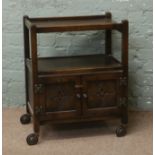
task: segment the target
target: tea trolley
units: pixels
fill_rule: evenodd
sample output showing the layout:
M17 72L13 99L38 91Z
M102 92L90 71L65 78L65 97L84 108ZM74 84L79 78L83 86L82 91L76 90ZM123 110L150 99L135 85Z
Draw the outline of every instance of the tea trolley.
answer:
M110 12L108 12L103 15L84 16L66 17L57 17L35 18L30 18L27 16L23 16L24 38L25 78L26 98L26 114L22 115L20 119L22 124L26 124L30 123L32 118L33 128L34 132L27 136L26 140L29 145L33 145L38 143L40 126L41 125L49 121L55 123L89 121L118 118L121 120L119 125L116 129L116 135L119 137L126 135L126 126L128 122L127 102L128 98L127 96L128 82L128 20L123 20L120 22L116 22L112 20L112 16ZM105 30L105 54L101 54L55 57L37 57L37 34L40 33L63 32L72 31L87 31L90 30ZM121 59L120 61L113 56L112 47L112 33L113 29L121 33Z

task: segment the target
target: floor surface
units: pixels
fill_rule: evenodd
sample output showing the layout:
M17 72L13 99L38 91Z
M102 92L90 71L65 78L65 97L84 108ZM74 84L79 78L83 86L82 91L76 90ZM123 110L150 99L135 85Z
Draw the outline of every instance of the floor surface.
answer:
M3 155L152 155L152 139L153 135L152 130L152 112L130 112L129 115L128 133L125 137L117 138L115 135L115 129L119 122L117 121L111 121L105 122L101 121L99 122L95 122L72 124L66 124L56 125L48 124L44 126L41 126L40 139L38 144L33 146L28 146L25 140L26 136L32 132L32 123L25 125L21 125L19 121L21 114L25 113L25 109L21 108L4 108L3 111Z

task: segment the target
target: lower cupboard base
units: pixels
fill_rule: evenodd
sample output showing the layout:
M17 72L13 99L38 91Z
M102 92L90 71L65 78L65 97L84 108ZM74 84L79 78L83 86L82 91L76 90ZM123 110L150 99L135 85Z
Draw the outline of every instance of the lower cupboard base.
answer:
M54 124L64 123L68 123L83 122L95 121L108 120L120 119L121 117L121 122L115 130L115 133L117 137L122 137L126 135L127 131L127 120L125 123L123 122L122 121L121 115L112 115L100 117L83 117L76 119L54 120L44 120L40 121L38 118L40 117L38 115L38 117L33 115L33 114L26 113L21 116L20 119L21 124L25 125L31 122L31 118L32 120L33 128L34 132L29 134L26 138L26 141L28 145L35 145L39 142L39 138L40 126L45 124L46 123L50 122Z

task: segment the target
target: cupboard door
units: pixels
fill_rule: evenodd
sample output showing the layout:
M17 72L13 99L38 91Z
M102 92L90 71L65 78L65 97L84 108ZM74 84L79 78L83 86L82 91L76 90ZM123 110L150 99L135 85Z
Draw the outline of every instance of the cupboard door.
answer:
M79 90L74 87L81 81L77 78L57 78L50 83L51 84L46 85L45 104L45 108L47 113L51 113L51 116L55 119L63 119L72 117L76 117L80 115L81 113L81 107L80 94Z
M96 76L83 77L83 86L84 86L82 94L83 94L83 107L84 115L92 115L90 114L96 115L100 115L105 113L109 111L107 110L113 109L117 111L117 106L121 91L120 90L119 81L120 80L115 77L111 77L113 78L106 79L104 75L100 74L102 75Z

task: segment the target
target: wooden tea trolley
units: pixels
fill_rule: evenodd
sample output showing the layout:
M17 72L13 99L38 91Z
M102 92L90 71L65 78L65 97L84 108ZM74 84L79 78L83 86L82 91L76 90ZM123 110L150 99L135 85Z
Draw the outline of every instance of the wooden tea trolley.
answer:
M65 17L34 18L29 18L28 16L24 16L23 20L24 30L24 43L25 65L26 96L26 109L27 113L21 116L20 120L22 124L26 124L30 122L32 116L34 133L30 134L26 139L28 144L31 145L37 144L39 136L40 125L48 121L55 123L66 122L74 122L95 120L99 120L117 117L121 119L121 125L116 130L116 135L119 137L126 135L126 124L128 123L127 106L128 67L128 21L124 20L121 22L114 22L111 17L111 13L107 12L105 15L87 16ZM68 31L84 31L86 30L105 30L105 54L88 55L61 57L48 57L44 58L37 57L37 33L65 32ZM117 60L112 54L112 29L120 32L122 37L121 48L121 61Z

